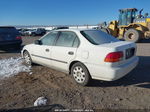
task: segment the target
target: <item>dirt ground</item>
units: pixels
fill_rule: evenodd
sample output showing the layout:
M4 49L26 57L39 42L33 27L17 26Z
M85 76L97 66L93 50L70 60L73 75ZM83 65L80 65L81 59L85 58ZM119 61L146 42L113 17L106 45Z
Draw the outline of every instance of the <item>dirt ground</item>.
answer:
M95 80L94 79L89 87L84 87L77 85L74 81L71 76L68 75L49 68L38 65L33 66L32 69L33 74L25 73L20 73L17 75L6 79L0 80L0 109L8 109L21 108L32 107L36 99L41 96L45 96L48 100L48 104L61 104L66 108L79 109L83 108L88 109L104 109L108 108L117 109L150 109L150 43L144 42L137 44L137 54L140 59L139 65L130 73L126 76L119 80L112 82L106 82ZM12 51L6 52L0 52L0 59L3 59L13 57L20 56L20 51ZM29 44L40 37L23 37L23 44Z

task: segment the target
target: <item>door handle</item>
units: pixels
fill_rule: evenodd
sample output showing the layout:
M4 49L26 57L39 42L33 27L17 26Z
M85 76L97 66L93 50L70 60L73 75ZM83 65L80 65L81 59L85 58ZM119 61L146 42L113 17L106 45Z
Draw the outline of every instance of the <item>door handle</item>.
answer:
M46 52L49 52L49 49L45 49Z
M74 52L70 51L67 53L70 55L74 55Z

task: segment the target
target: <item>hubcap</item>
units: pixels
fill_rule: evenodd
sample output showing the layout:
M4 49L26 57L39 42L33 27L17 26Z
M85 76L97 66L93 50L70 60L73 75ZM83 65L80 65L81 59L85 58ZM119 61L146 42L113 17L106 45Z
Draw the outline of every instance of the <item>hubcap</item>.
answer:
M29 57L28 53L24 53L24 58L26 63L29 65L31 64L30 55Z
M85 80L85 73L82 68L83 67L77 66L73 69L73 76L75 80L79 83L83 83Z
M134 39L134 36L136 36L132 33L131 32L128 36L128 37L130 40Z

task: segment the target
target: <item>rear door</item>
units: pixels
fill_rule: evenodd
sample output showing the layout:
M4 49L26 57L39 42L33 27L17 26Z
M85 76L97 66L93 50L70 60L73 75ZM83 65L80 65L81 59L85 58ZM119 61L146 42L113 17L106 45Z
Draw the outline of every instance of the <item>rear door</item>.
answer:
M52 47L52 52L51 56L52 62L52 66L54 66L54 67L62 70L63 71L67 71L68 69L68 64L75 58L76 54L77 48L79 45L79 40L77 36L74 32L65 31L61 31L63 32L60 32L60 34L55 46Z

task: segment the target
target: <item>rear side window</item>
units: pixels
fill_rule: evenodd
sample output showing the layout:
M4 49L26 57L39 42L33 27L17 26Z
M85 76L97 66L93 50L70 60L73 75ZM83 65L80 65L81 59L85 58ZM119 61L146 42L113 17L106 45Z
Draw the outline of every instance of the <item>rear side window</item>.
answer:
M78 38L79 37L76 37L73 44L73 47L77 48L79 46L80 42Z
M55 40L56 40L58 33L59 32L52 32L46 35L46 36L41 39L42 45L47 45L52 46L53 45Z
M112 36L106 33L99 30L84 30L86 31L81 31L81 34L91 43L95 45L98 45L106 43L110 43L119 41L119 40Z
M78 44L77 41L79 40L76 40L77 37L75 33L74 32L70 32L64 31L66 32L61 32L59 37L56 43L56 46L71 47L75 47L79 45Z
M19 32L15 29L17 28L11 27L0 27L0 33L3 34L8 33L19 34Z

